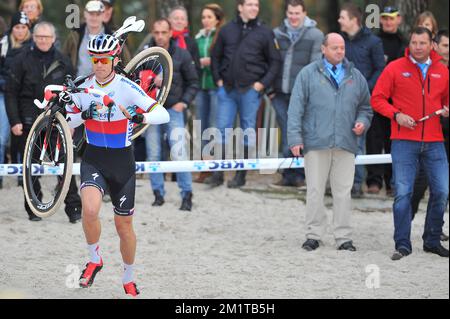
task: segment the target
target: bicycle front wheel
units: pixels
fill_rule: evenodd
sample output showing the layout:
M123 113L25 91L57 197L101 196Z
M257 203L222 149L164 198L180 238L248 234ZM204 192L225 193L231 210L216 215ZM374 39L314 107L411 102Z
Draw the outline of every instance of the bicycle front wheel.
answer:
M58 113L52 116L47 112L40 115L35 122L32 127L27 140L24 153L23 170L24 191L26 200L33 213L42 218L48 217L56 213L66 196L69 188L72 175L73 153L72 136L68 125L63 115Z
M131 80L136 83L152 98L162 105L164 104L170 90L173 76L173 64L171 56L165 49L157 47L152 47L141 52L129 62L124 71L129 75ZM132 136L132 141L138 137L148 128L148 124L142 124L138 125L135 125Z

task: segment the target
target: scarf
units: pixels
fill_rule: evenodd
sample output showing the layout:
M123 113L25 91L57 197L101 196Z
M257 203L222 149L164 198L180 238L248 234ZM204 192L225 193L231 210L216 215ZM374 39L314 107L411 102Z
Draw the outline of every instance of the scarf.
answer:
M47 68L52 64L50 63L54 62L55 56L56 51L54 46L51 47L50 50L46 52L40 51L36 45L34 45L33 48L33 54L39 58L43 63L43 65Z
M177 31L173 30L173 39L175 39L176 40L179 47L186 50L187 49L187 45L185 40L185 36L189 34L189 30L185 29L181 31Z
M287 29L287 32L292 42L296 42L296 41L300 35L300 33L303 27L303 25L297 28L292 27L288 21L287 18L284 22L285 25Z

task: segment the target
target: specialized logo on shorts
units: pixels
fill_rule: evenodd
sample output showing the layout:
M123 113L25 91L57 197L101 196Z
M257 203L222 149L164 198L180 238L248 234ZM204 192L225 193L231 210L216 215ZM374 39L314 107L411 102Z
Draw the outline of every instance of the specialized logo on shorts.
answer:
M99 174L97 173L96 173L92 174L92 175L94 179L95 182L96 180L99 176Z
M120 200L121 203L120 204L121 209L123 204L127 199L126 196L124 195Z

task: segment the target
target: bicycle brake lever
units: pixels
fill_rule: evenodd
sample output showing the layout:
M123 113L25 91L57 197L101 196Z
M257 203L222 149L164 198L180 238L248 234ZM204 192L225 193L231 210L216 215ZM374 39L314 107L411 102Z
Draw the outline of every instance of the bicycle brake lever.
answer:
M115 104L113 100L107 95L105 95L103 99L103 104L108 107L108 122L110 122L111 113L112 109Z

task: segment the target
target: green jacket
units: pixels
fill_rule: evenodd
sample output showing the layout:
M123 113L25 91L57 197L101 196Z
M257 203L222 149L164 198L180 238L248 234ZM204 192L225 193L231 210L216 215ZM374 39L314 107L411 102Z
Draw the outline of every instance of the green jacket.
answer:
M196 38L197 45L199 49L200 54L200 58L211 57L210 53L212 44L216 33L215 29L208 34L207 34L203 28L197 35ZM212 74L211 67L202 67L201 71L200 80L201 89L208 90L218 88L214 82Z

